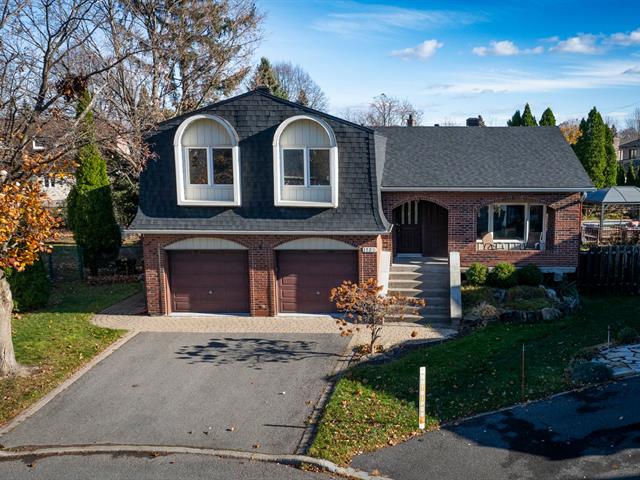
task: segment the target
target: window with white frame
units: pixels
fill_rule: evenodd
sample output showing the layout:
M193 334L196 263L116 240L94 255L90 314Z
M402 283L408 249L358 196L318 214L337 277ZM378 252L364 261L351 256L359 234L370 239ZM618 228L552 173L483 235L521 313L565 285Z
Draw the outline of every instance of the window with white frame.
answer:
M176 173L178 193L178 204L185 205L240 206L240 181L238 136L230 125L220 117L202 114L190 117L179 127L174 139L174 148L176 163Z
M274 203L279 206L337 207L338 199L338 150L334 134L327 123L317 118L304 115L288 119L279 126L274 137Z
M477 219L477 236L478 242L484 249L544 249L546 229L546 209L545 205L522 203L501 203L487 206L479 209Z

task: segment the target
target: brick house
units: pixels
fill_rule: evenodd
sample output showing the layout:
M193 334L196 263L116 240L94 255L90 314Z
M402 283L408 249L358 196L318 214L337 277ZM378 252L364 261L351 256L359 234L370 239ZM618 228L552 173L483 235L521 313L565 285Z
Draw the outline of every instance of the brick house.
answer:
M578 259L581 193L594 187L559 130L553 127L521 128L448 127L388 127L371 129L280 99L258 89L164 122L148 140L158 158L150 162L140 178L140 209L129 230L142 234L148 310L151 315L185 312L248 313L254 316L331 312L328 290L344 280L387 279L390 264L397 258L447 257L449 252L459 252L463 268L476 261L491 265L504 260L520 265L533 263L548 271L575 272Z

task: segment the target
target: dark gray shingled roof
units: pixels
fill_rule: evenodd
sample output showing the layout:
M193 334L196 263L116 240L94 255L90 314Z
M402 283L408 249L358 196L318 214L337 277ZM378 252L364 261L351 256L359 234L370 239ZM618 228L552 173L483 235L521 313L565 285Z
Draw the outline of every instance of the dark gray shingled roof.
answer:
M147 139L158 158L149 162L141 176L139 210L129 229L138 232L180 230L222 232L257 232L371 233L388 231L388 225L381 213L376 168L374 136L373 130L360 126L273 96L263 91L256 90L212 105L160 124L157 131ZM224 118L233 126L240 138L241 185L242 207L177 206L173 139L177 128L187 116L204 112L211 112ZM323 118L334 131L339 149L339 204L337 208L302 208L274 206L273 169L273 137L276 129L286 118L306 113Z
M640 139L635 139L637 140L633 140L620 145L619 148L627 148L640 147Z
M457 190L481 190L534 189L563 191L574 190L593 190L593 185L581 164L557 127L375 127L376 139L380 135L387 138L382 186L386 191L398 188Z

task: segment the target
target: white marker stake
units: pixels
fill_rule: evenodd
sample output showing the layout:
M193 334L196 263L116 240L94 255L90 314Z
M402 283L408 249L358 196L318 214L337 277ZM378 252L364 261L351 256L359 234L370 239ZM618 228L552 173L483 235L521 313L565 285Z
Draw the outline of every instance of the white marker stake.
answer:
M419 372L419 427L420 431L425 429L425 414L426 392L426 367L420 367Z

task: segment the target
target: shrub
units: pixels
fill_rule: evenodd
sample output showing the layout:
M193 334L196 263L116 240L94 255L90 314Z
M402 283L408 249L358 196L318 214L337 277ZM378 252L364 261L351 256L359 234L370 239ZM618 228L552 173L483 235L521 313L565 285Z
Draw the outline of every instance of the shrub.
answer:
M463 308L471 308L483 302L495 305L498 303L494 295L495 291L492 287L469 287L467 286L462 288L462 302Z
M638 332L634 329L630 327L624 327L618 332L617 337L618 342L623 344L632 343L638 338Z
M543 281L543 275L540 269L535 265L526 265L518 270L517 277L518 283L522 285L533 286L539 286Z
M517 270L515 266L509 263L504 262L502 263L498 263L489 273L487 277L487 283L492 286L500 288L509 288L517 285Z
M609 367L601 363L583 360L579 360L573 363L570 374L571 380L575 385L585 385L604 382L610 380L612 377L612 371Z
M469 267L465 275L466 281L471 285L477 286L481 286L485 284L487 280L488 269L485 265L478 263L472 263Z
M51 285L42 261L38 261L21 272L10 269L5 271L8 281L10 285L14 304L14 311L19 312L23 312L32 310L46 306L50 296L51 290Z
M530 298L528 299L520 299L509 301L504 304L505 308L514 310L525 311L534 311L539 310L550 307L553 305L549 299L545 298Z
M495 306L486 302L482 302L472 308L470 312L471 314L476 316L482 319L486 319L497 318L500 312Z
M544 288L527 286L518 286L508 289L506 297L507 301L513 301L535 299L546 298L547 296L546 292Z

